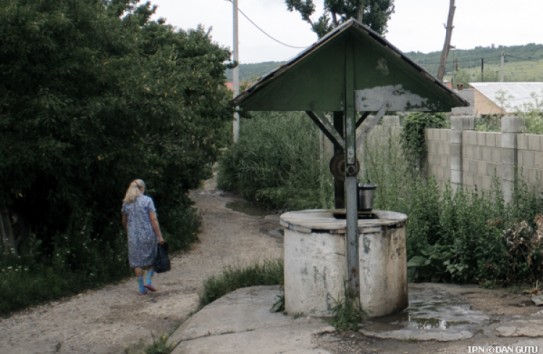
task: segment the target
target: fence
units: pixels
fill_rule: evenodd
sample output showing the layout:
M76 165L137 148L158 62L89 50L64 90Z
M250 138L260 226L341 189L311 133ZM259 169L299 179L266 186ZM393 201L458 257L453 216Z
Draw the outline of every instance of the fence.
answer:
M501 132L482 132L474 130L475 118L471 116L451 116L451 129L427 129L425 133L428 151L427 160L427 171L442 187L449 183L454 191L460 187L475 188L479 190L488 191L492 190L496 180L500 183L505 200L510 201L513 195L515 183L519 178L529 185L541 191L540 184L543 179L543 135L521 133L523 129L522 119L514 116L506 116L501 119ZM389 118L371 134L385 134L398 131L399 120Z

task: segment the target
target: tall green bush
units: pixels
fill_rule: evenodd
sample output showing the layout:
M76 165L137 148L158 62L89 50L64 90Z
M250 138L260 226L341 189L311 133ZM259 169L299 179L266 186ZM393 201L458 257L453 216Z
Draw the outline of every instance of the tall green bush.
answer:
M412 281L439 281L463 283L479 283L488 285L530 283L542 277L539 232L543 232L543 217L539 216L543 209L542 198L522 182L517 183L513 200L508 204L504 203L500 185L496 182L491 192L484 193L476 190L461 189L453 193L451 189L439 187L435 180L411 173L413 167L404 156L405 150L394 135L386 141L380 136L372 137L371 133L365 151L364 161L371 181L378 185L375 202L375 208L399 211L407 214L407 249L409 274ZM535 220L541 221L539 228Z
M322 207L330 202L331 186L330 173L325 171L320 160L319 131L305 113L293 112L288 113L265 112L255 113L251 119L242 119L239 142L229 147L221 159L218 180L219 187L225 190L236 191L249 200L258 202L277 209L298 209Z
M202 28L188 31L178 30L160 20L151 20L154 10L149 2L141 4L136 0L108 1L94 0L0 1L0 126L0 212L1 222L0 255L0 301L6 311L32 303L118 279L129 272L126 256L126 238L120 223L121 202L128 184L136 177L147 181L149 194L154 198L163 232L174 250L194 241L199 220L186 193L210 175L211 167L225 141L224 125L231 119L231 94L225 86L225 64L230 55L228 50L215 44ZM17 286L12 285L14 269L33 269L21 273ZM11 291L15 286L21 294L16 300Z

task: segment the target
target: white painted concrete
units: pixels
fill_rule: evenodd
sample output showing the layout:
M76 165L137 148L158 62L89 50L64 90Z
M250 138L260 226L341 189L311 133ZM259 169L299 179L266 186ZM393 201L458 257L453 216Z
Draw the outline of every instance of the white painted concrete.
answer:
M359 240L360 280L361 295L360 299L362 307L370 317L377 317L401 311L408 306L406 245L405 234L405 228L384 228L373 232L366 232L361 234Z
M343 298L346 266L344 235L319 233L305 233L286 229L284 238L285 300L285 310L291 315L300 314L318 316L325 316L330 314L335 302Z
M334 210L306 210L285 213L281 215L281 224L285 228L284 249L285 275L285 309L290 314L321 316L330 316L335 303L343 299L345 290L344 285L347 278L345 253L346 249L345 235L346 231L346 220L334 218ZM360 280L360 300L363 308L370 317L376 317L400 311L408 306L406 248L405 229L406 215L394 212L374 210L377 219L358 219Z

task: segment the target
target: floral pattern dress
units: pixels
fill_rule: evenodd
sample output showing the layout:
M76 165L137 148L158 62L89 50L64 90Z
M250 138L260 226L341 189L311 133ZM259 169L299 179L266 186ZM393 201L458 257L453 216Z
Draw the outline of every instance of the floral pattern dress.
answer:
M128 204L123 203L121 212L127 217L128 251L129 264L131 268L152 266L156 254L157 244L157 238L152 227L151 220L149 215L150 211L156 212L153 200L149 197L145 195L139 195L134 202Z

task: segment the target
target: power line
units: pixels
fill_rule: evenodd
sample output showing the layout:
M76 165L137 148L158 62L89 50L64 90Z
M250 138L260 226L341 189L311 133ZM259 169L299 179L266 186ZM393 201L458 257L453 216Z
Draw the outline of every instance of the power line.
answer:
M290 45L279 40L275 38L271 35L269 34L265 31L259 26L247 15L238 7L238 12L240 13L254 26L265 35L274 41L284 46L296 49L304 49L307 47L303 47ZM231 2L233 1L231 0L225 0Z

